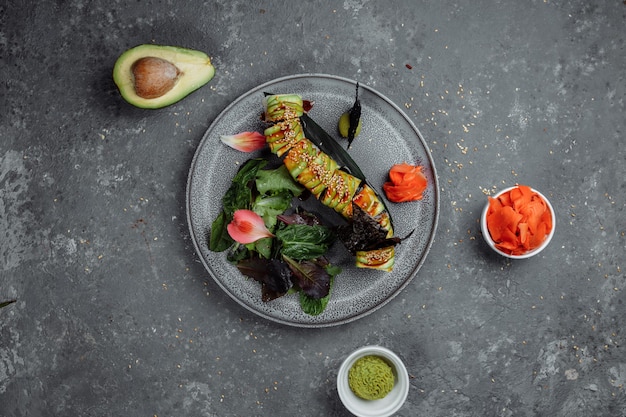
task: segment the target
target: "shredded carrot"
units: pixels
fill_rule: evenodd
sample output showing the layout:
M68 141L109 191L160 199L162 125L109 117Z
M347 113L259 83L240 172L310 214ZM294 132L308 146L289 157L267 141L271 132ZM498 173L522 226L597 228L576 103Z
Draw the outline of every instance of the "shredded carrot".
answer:
M427 180L422 171L422 167L411 165L407 163L394 164L389 171L389 180L383 184L383 189L388 199L393 202L403 202L419 200L423 199L423 193L427 186Z
M552 215L548 206L541 196L525 185L520 185L495 198L489 196L489 206L487 210L487 226L489 233L497 248L506 253L519 256L540 246L551 231L553 222Z

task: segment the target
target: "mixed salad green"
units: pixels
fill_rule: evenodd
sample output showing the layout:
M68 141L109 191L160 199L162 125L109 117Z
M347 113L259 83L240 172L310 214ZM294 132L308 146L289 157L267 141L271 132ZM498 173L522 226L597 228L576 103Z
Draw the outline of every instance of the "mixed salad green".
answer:
M317 315L323 312L329 300L334 277L341 272L340 268L330 263L325 255L336 239L334 231L323 224L317 216L298 207L293 207L294 198L306 192L305 188L295 182L284 165L274 168L266 168L268 161L261 158L248 159L238 171L222 199L222 210L213 222L209 242L209 249L218 252L227 251L227 259L237 267L242 274L261 283L262 301L270 301L283 295L298 292L302 310L309 315ZM246 244L236 242L229 234L227 228L238 210L250 210L260 216L271 235Z

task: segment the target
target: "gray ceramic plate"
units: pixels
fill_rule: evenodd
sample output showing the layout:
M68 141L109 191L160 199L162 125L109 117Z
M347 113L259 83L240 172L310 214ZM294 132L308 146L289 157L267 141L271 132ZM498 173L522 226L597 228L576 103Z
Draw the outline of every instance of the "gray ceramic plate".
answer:
M295 93L316 103L308 114L330 134L337 137L336 128L339 116L350 108L354 101L356 82L339 77L319 74L306 74L280 78L254 88L237 99L218 116L206 132L194 156L189 175L187 189L187 214L191 234L196 250L210 275L225 292L245 308L263 317L284 324L301 327L320 327L333 326L352 321L375 311L396 296L415 276L424 261L434 237L438 217L439 201L436 171L426 145L419 131L401 109L384 96L371 88L361 84L359 92L362 108L362 131L352 144L350 154L365 174L370 184L380 191L392 164L405 162L422 165L429 182L422 201L398 204L386 202L393 219L396 235L402 237L414 232L397 247L395 268L391 273L355 268L353 259L339 243L329 255L331 262L342 266L342 272L336 279L327 308L320 316L310 316L302 312L296 295L288 295L266 303L261 301L260 284L241 275L238 270L225 259L225 253L216 253L209 251L207 242L212 222L221 210L221 199L241 164L251 157L260 156L262 151L252 154L241 153L222 144L218 137L252 130L263 131L264 126L261 120L263 92L280 93ZM320 213L328 213L328 209L315 202Z

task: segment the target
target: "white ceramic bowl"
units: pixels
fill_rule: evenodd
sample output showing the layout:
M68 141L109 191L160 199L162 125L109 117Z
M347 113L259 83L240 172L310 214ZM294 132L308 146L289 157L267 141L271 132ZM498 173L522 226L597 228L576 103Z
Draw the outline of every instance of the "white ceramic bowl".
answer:
M405 366L398 356L388 349L378 346L367 346L359 349L350 354L343 362L338 372L337 381L337 388L340 399L346 408L353 414L360 417L383 417L390 416L399 410L407 399L409 388L409 380L408 373ZM360 358L368 355L372 355L380 357L390 364L393 370L395 378L394 386L391 392L383 398L378 400L365 400L360 398L354 394L349 386L348 377L348 373L353 364Z
M486 203L481 215L481 228L483 237L487 244L497 253L505 257L513 259L524 259L529 258L541 252L550 242L554 234L556 226L556 218L554 210L549 200L541 193L531 187L531 190L537 193L545 202L550 211L552 218L552 229L544 241L539 247L520 255L511 255L496 248L495 243L491 237L487 225L487 213L489 205L489 202ZM504 193L518 187L516 186L504 189L492 197L496 198Z

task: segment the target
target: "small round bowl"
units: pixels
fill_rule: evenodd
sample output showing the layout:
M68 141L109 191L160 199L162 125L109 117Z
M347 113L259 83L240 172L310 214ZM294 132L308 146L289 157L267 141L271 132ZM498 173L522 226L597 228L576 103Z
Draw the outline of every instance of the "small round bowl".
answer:
M409 380L408 373L405 366L398 356L388 349L378 346L367 346L359 349L350 354L343 362L338 372L337 381L337 388L340 399L346 408L353 414L360 417L383 417L390 416L399 410L407 399L409 388ZM350 369L358 359L369 355L378 356L384 360L392 367L395 378L395 382L392 391L383 398L378 400L364 400L355 395L349 386L348 373Z
M538 254L549 244L555 232L556 224L556 218L554 210L549 200L541 193L531 187L531 190L539 195L545 202L550 211L552 218L552 228L550 232L546 237L542 244L536 248L523 254L517 255L509 254L498 249L495 245L495 243L491 237L487 225L487 213L489 206L489 202L486 203L481 215L481 228L483 237L487 244L497 253L505 257L513 259L526 259ZM516 186L504 189L492 197L496 198L504 193L518 187Z

